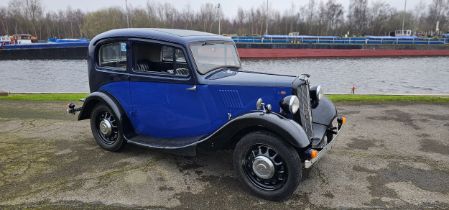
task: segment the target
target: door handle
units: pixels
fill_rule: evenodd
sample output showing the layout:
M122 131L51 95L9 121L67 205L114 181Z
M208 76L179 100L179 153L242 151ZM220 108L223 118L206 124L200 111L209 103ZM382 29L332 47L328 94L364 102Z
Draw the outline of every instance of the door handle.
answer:
M198 86L194 85L193 86L186 89L186 90L191 91L196 91L197 87Z

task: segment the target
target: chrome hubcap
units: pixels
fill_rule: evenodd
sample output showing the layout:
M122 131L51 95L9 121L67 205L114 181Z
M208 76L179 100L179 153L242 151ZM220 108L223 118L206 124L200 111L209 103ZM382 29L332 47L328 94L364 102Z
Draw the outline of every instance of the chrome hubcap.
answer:
M106 119L103 119L100 123L100 127L99 125L100 131L101 133L106 136L110 136L112 132L112 125L110 121Z
M274 176L275 172L275 167L272 161L268 158L264 156L257 156L254 160L253 165L252 163L252 168L255 174L259 177L263 179L270 179Z

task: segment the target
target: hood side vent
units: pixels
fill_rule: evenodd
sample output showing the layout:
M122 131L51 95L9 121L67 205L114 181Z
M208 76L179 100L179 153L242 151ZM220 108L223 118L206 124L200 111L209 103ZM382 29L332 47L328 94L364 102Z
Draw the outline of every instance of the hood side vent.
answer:
M223 102L226 107L234 109L238 109L243 108L243 104L238 91L236 90L218 90L218 92Z

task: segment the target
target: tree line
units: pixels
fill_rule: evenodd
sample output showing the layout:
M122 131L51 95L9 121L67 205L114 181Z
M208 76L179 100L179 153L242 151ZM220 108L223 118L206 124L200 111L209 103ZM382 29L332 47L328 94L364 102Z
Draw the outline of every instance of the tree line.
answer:
M148 0L146 5L137 7L110 7L90 12L85 12L78 9L68 8L57 11L44 11L41 0L10 0L7 6L0 8L0 35L26 33L45 39L52 37L67 38L85 37L90 38L109 29L131 27L156 27L190 29L218 33L218 21L221 20L221 33L226 34L251 35L274 34L287 34L291 32L298 32L305 35L335 35L340 36L385 35L402 28L402 20L405 19L405 28L427 35L433 35L437 32L437 24L440 32L449 32L449 0L440 0L422 1L414 8L409 9L405 12L392 7L389 3L381 0L351 0L347 8L335 0L310 0L304 5L299 5L292 3L287 11L267 10L264 1L254 8L246 9L239 8L235 17L224 16L224 11L216 5L207 2L196 9L188 5L180 9L169 3L160 3L154 0ZM278 3L278 1L270 1L271 6Z

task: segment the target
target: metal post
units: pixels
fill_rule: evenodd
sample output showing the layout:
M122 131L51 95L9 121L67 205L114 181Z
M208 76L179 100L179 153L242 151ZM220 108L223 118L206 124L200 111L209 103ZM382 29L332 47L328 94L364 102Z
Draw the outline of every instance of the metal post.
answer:
M128 4L128 0L125 0L126 12L127 26L129 28L130 28L129 13Z
M220 8L221 6L219 2L218 4L218 12L217 10L218 16L218 34L221 35L221 17Z

